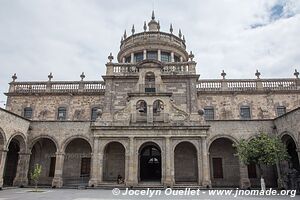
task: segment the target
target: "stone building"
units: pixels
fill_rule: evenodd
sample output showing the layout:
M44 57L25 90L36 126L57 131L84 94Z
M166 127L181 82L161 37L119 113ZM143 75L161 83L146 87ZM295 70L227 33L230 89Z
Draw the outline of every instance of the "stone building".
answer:
M299 73L295 71L295 78L261 79L258 70L255 79L227 79L223 70L221 79L202 80L196 72L196 65L192 52L187 53L185 39L180 30L178 35L173 33L172 24L169 33L160 31L160 25L152 13L152 18L148 24L144 23L144 32L136 33L133 25L130 37L124 32L116 62L111 54L102 81L84 81L85 75L80 75L81 81L52 81L52 74L48 75L49 80L42 82L17 82L14 74L7 96L6 109L0 109L0 186L24 186L32 183L30 173L37 162L42 165L41 185L50 185L57 187L79 185L83 184L96 187L117 185L117 176L121 177L118 185L138 187L150 186L161 187L199 186L204 187L239 187L243 188L257 185L259 181L255 164L247 166L240 163L233 145L243 138L249 140L261 132L279 136L287 146L291 159L280 166L281 172L274 166L265 167L266 185L276 186L278 175L289 168L299 169L300 143L300 86Z

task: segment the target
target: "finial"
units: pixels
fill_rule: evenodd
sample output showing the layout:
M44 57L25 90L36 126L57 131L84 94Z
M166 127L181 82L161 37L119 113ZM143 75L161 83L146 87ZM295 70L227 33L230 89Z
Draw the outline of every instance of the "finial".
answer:
M191 50L189 56L189 57L191 61L193 61L194 55Z
M294 74L297 79L299 78L299 73L296 68Z
M180 39L182 36L181 29L179 29L179 34L178 35Z
M160 23L158 19L158 25L157 26L159 32L160 30Z
M15 72L12 77L13 81L11 82L15 82L15 81L17 78L17 76Z
M111 63L114 58L111 52L108 57L108 58L110 62Z
M152 15L151 19L154 20L155 18L154 10L152 11Z
M257 78L258 79L260 79L260 76L261 74L257 69L255 75Z
M186 42L185 39L184 34L183 36L183 40L182 38L184 44Z
M49 78L48 82L49 80L50 82L53 77L52 72L50 72L49 76L48 74L48 80Z
M172 35L173 31L172 22L170 25L170 32Z
M222 76L224 80L226 75L226 74L224 70L222 70L221 76Z
M125 40L127 37L126 30L124 32L123 38L124 37Z
M84 72L82 72L82 73L80 76L82 82L85 77Z
M144 27L143 25L144 33L147 29L146 21L144 21Z
M121 38L121 43L123 43L123 35Z
M135 29L134 24L133 24L131 32L132 32L132 36L135 32Z

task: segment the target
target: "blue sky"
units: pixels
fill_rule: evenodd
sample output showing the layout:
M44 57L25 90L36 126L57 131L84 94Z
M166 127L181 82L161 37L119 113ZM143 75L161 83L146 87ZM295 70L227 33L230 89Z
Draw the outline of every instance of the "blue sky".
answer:
M161 25L161 31L169 32L169 24L173 23L174 33L180 28L185 36L188 51L193 51L197 65L197 71L202 79L211 78L220 78L220 74L223 69L227 72L227 78L254 78L256 68L262 73L262 78L293 77L294 68L300 70L300 0L209 0L191 0L187 1L177 0L156 0L152 1L144 0L112 0L108 1L96 0L0 0L0 107L4 104L6 98L2 93L8 90L8 84L13 73L17 73L18 81L39 80L47 80L47 76L51 71L54 76L53 80L80 80L79 76L84 71L86 75L86 80L100 80L105 71L105 64L110 51L116 56L118 52L121 38L125 28L129 34L133 23L137 32L143 31L143 21L149 21L153 7Z

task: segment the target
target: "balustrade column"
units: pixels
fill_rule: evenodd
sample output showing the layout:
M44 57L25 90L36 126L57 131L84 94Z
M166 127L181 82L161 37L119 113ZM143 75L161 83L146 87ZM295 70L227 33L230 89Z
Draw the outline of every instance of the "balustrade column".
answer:
M17 169L16 176L13 182L13 185L16 186L24 186L28 185L28 175L29 165L30 157L31 153L27 152L20 152L19 155L19 157Z
M1 151L1 155L0 170L0 188L4 187L3 186L4 171L6 160L7 154L7 150L1 150L0 153Z
M52 187L54 187L61 188L63 185L63 170L65 154L60 152L57 152L56 155L55 172L54 177L52 181Z

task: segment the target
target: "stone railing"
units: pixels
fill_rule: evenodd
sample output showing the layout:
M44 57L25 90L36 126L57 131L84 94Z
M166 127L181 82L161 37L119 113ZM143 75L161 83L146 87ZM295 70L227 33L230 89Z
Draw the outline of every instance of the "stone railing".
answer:
M299 79L244 79L246 80L238 79L224 79L220 80L212 79L210 80L199 80L197 83L197 89L199 92L202 91L214 92L215 91L277 91L300 90L300 83Z
M45 82L11 82L10 85L9 93L23 94L26 93L101 93L105 91L105 82L103 81L49 81Z
M176 45L185 49L186 49L186 46L184 40L172 34L158 31L159 32L155 31L156 32L146 31L148 32L143 32L132 35L128 37L124 40L121 43L120 47L121 49L126 48L126 47L131 45L136 42L146 42L148 43L152 41L159 41L157 40L164 42L171 42Z
M189 62L177 62L161 63L162 67L160 72L164 75L188 74L194 74L196 73L195 68L196 64L193 60ZM106 65L107 69L106 74L109 75L127 76L130 75L137 75L139 71L139 67L138 63L107 63Z

